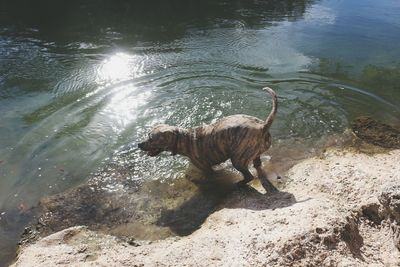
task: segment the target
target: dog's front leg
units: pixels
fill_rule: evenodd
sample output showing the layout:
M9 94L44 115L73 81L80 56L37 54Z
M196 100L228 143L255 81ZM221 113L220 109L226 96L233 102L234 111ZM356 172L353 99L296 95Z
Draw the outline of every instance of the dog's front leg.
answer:
M211 165L204 162L193 159L191 159L191 163L197 168L200 170L205 174L210 174L214 172L214 171Z

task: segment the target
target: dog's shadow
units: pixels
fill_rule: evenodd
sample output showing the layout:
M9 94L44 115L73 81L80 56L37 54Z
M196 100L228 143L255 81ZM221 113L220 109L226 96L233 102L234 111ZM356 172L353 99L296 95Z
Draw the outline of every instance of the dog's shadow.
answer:
M228 184L214 179L207 179L200 182L196 182L198 189L196 193L191 198L175 209L169 209L163 210L156 224L162 227L169 227L172 232L180 236L185 236L190 234L199 229L208 216L219 209L226 208L234 209L238 208L242 208L254 210L262 210L269 209L273 210L290 206L297 202L293 194L273 189L269 183L262 183L268 193L262 193L250 186L239 188L232 183ZM265 181L266 177L262 177L260 181Z

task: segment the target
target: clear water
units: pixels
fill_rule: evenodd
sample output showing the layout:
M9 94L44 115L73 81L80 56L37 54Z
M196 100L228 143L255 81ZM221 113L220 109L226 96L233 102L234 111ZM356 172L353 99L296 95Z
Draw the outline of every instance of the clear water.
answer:
M172 180L183 173L187 163L186 159L163 156L156 159L147 157L135 147L153 125L161 122L186 127L197 126L227 115L243 113L265 119L270 109L270 98L261 88L266 85L274 88L279 96L279 112L271 130L275 141L274 146L284 149L298 142L309 145L309 150L318 141L346 131L352 119L360 115L368 115L395 126L400 124L400 2L396 0L258 1L160 1L152 0L139 4L132 1L35 1L18 0L0 2L0 252L0 260L8 258L20 230L25 221L24 211L37 203L41 196L61 192L82 182L111 158L130 170L127 179L137 180L154 179Z

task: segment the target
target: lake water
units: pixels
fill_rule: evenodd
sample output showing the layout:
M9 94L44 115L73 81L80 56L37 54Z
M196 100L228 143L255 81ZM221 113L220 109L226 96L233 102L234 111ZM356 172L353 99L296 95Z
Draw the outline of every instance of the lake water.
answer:
M149 0L142 4L135 1L87 1L10 1L0 2L0 265L12 257L16 240L27 220L24 212L37 204L40 197L64 191L83 182L90 175L110 160L129 170L126 179L135 180L157 179L171 181L183 174L188 162L184 159L165 156L149 159L135 147L153 125L163 123L187 127L197 126L227 115L243 113L264 119L270 111L270 96L260 89L265 86L274 87L279 97L279 112L271 130L275 147L282 151L295 147L311 151L324 140L345 134L355 116L366 115L395 126L400 124L400 1L396 0L258 1L211 1Z

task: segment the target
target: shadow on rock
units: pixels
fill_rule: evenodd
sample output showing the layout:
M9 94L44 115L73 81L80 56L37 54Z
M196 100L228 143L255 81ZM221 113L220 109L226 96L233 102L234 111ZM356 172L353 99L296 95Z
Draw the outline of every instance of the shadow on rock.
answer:
M234 188L233 186L227 187L217 182L209 180L198 185L200 189L191 198L175 209L170 210L168 209L163 210L157 224L158 226L169 227L173 233L182 236L188 235L198 229L208 216L215 211L220 203L231 193Z
M278 191L270 182L266 183L269 187L265 188L265 180L261 179L264 188L268 191L273 187L273 192L267 193L262 193L250 186L243 188L239 188L232 184L227 184L217 179L208 179L197 184L198 190L196 194L177 208L163 210L157 224L158 226L169 227L172 232L180 236L184 236L189 235L200 228L209 215L218 210L224 208L232 208L230 209L242 208L256 210L273 209L282 208L295 204L296 200L292 193ZM230 174L225 170L224 175Z

